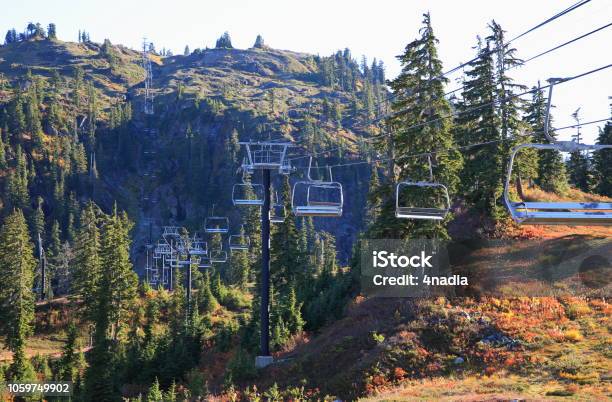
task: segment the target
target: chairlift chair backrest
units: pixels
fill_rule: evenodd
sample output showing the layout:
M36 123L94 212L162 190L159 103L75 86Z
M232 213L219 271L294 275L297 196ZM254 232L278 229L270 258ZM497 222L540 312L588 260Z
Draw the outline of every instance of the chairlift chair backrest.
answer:
M512 149L507 172L504 189L504 202L511 216L516 223L527 225L570 225L574 226L583 225L612 225L612 203L608 202L552 202L512 201L510 197L510 191L514 162L519 151L530 148L540 150L567 152L580 152L599 151L608 148L612 153L612 144L602 144L592 145L582 144L572 141L558 141L549 134L550 111L552 94L552 90L555 83L564 81L564 79L552 78L549 81L549 89L547 109L544 127L544 133L550 144L543 144L525 143L516 146Z

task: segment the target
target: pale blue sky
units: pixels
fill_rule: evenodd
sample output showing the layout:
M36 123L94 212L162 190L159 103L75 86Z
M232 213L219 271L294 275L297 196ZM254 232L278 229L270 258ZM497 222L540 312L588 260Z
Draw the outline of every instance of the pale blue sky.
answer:
M305 2L277 0L164 1L160 0L138 1L123 0L89 1L65 0L29 0L4 6L0 15L0 33L12 27L22 30L29 21L39 22L46 26L50 22L56 22L59 39L76 41L78 29L86 29L94 41L101 42L104 38L138 49L144 35L155 43L157 49L165 47L181 55L186 44L191 48L213 46L216 39L224 31L229 31L235 48L251 47L257 34L262 34L267 44L276 48L326 55L348 46L356 58L366 55L370 61L374 56L386 62L388 76L396 75L400 67L395 57L417 34L424 11L431 11L433 27L440 40L439 52L447 70L472 57L476 35L487 35L486 25L493 18L507 30L508 37L512 37L573 4L577 0L527 0L499 1L485 0L457 1L445 0L413 1L312 0ZM612 27L532 62L512 73L521 83L531 86L552 76L570 76L611 63ZM519 57L526 58L608 23L612 14L612 0L592 0L589 4L516 41ZM612 94L612 68L586 78L561 85L555 89L555 126L573 125L571 113L581 105L583 122L609 116L608 96ZM583 131L591 142L597 131L596 126L587 126ZM454 89L457 85L451 82L448 89ZM561 135L570 135L566 129ZM459 78L458 73L449 78Z

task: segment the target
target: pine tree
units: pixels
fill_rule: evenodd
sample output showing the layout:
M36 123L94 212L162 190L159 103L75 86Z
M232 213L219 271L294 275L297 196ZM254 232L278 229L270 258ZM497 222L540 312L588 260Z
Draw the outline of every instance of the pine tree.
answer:
M34 293L32 292L36 262L33 255L33 246L30 239L25 218L21 210L14 210L6 219L0 231L0 332L4 337L4 346L13 353L13 361L9 369L9 378L17 380L27 380L31 371L28 360L25 355L25 345L27 337L33 333L34 309Z
M250 272L250 266L248 256L250 251L246 250L246 251L231 252L231 276L230 274L231 283L238 286L241 289L245 290L247 286L249 281ZM245 236L245 232L243 226L240 232L240 236Z
M67 330L67 339L62 351L62 353L59 364L60 367L59 372L59 379L63 381L75 381L80 367L80 359L77 341L78 332L74 323L69 323Z
M286 306L286 320L287 326L291 334L296 334L302 331L305 324L304 319L303 321L301 310L302 304L298 303L295 287L291 285L287 299Z
M190 49L188 45L186 45L184 49L184 51L183 55L185 56L189 56L191 54Z
M466 73L461 100L457 104L458 115L456 121L456 138L460 144L492 143L466 150L464 160L464 166L461 174L462 182L462 191L465 195L468 203L487 215L492 216L496 215L500 198L503 193L503 150L500 145L501 134L499 128L501 124L495 106L497 95L495 75L495 70L490 41L478 41L478 57L469 64L470 69Z
M256 40L253 46L255 48L263 49L266 45L265 44L262 36L258 34L256 38Z
M447 150L431 156L434 180L446 185L451 195L455 193L459 182L458 172L461 167L461 155L456 151L449 149L454 146L453 134L451 130L450 105L444 97L444 85L448 80L442 76L442 64L438 57L436 46L438 42L433 30L429 14L424 14L423 25L420 31L420 37L408 44L403 54L398 57L402 65L402 70L398 77L389 83L397 97L391 106L395 114L389 121L392 131L392 143L393 151L396 155L429 153L440 149ZM388 215L393 212L391 205L395 201L387 195L380 219L379 234L391 237L417 236L443 238L448 237L445 226L438 223L394 220L393 226L385 226L392 221ZM400 179L429 180L429 165L426 158L408 158L403 160L396 166ZM416 197L404 194L407 202L419 204L436 202L431 195ZM393 178L395 168L390 168L388 174ZM393 186L395 180L391 179L386 186ZM387 194L392 194L394 190L388 189Z
M497 106L497 113L500 119L500 129L501 141L499 147L500 156L502 163L502 169L507 165L511 148L517 143L517 136L525 127L520 117L524 107L524 101L515 94L526 89L524 85L517 84L505 73L509 69L522 65L523 61L515 56L516 50L505 43L505 32L498 23L493 20L489 25L491 33L486 39L491 42L495 49L495 74ZM516 158L515 180L518 192L522 194L522 179L533 179L537 174L537 152L532 149L524 149ZM494 214L494 218L500 218L505 215L505 211L499 201Z
M210 273L206 272L203 280L200 287L198 289L199 295L200 309L205 313L211 313L215 311L219 306L219 304L211 289L211 284Z
M3 138L3 133L2 129L0 129L0 169L6 169L7 165L5 144ZM6 133L4 133L4 134L8 134Z
M126 312L134 302L138 280L129 260L129 231L132 226L125 213L119 214L116 207L112 215L105 218L99 248L99 262L102 269L95 287L92 316L95 325L94 342L93 347L89 355L89 366L86 371L85 380L85 389L87 398L91 400L110 401L116 400L118 395L117 384L113 383L116 364L113 346L122 325L126 318Z
M272 234L271 241L272 258L270 263L271 279L277 289L282 293L288 290L287 285L294 282L299 289L304 283L304 267L299 264L304 260L300 255L299 237L295 223L295 217L293 214L290 203L291 195L290 185L287 177L285 177L281 194L285 204L286 216L284 221L276 225Z
M33 239L37 239L39 235L44 238L45 220L45 216L42 207L43 199L39 196L37 199L37 207L34 211L31 218L32 236Z
M102 278L100 282L99 293L107 293L110 302L109 321L114 328L113 335L115 338L123 322L126 318L127 312L135 299L138 282L137 276L133 269L129 256L129 252L131 240L129 235L132 225L125 213L118 213L116 207L113 214L106 219L102 231L100 246L100 260L102 268Z
M90 202L83 211L81 219L81 225L76 239L75 250L75 260L72 285L72 296L80 298L82 307L81 314L85 320L93 321L96 315L98 289L102 276L102 268L100 256L100 235L98 225L98 221L95 204ZM55 229L57 220L54 224Z
M366 216L366 225L369 226L373 225L379 217L381 207L380 190L380 183L378 175L378 168L375 164L372 167L370 179L369 184L367 201Z
M218 40L217 38L216 47L217 48L226 48L230 49L233 48L231 41L231 39L229 34L226 30L223 34Z
M555 150L546 150L538 153L537 158L538 165L536 182L544 191L562 194L567 188L567 182L565 166L563 162L563 158L560 152ZM544 129L546 117L547 100L539 86L533 88L533 92L532 99L526 109L526 113L525 120L533 133L533 141L537 143L548 143L548 139L544 136ZM549 134L555 138L555 134L552 125L552 116L549 120Z
M161 391L158 379L157 380L157 376L149 389L147 393L147 397L146 401L149 402L163 402L164 400L162 391Z
M49 23L47 31L48 39L57 39L56 25L53 23Z
M593 160L594 168L597 180L597 185L596 189L598 193L612 198L612 150L608 149L593 152ZM600 129L597 141L597 144L607 145L612 144L612 122L608 121L603 129Z
M16 153L17 167L9 172L6 184L6 192L8 196L9 205L14 208L23 209L28 209L30 201L28 189L28 178L27 159L25 154L19 145L17 147Z

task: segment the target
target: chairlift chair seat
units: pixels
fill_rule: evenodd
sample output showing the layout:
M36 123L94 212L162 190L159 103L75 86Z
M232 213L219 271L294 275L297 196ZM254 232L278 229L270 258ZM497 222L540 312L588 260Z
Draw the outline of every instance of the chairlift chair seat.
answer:
M293 211L296 216L301 216L324 217L338 217L342 215L342 207L337 205L307 205L303 206L294 206Z

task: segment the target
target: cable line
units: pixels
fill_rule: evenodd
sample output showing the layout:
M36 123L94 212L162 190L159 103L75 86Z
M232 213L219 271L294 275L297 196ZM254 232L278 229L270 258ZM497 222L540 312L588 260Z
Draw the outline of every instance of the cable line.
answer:
M515 137L503 139L499 139L483 142L458 146L426 152L405 155L394 158L389 158L375 159L368 161L359 161L313 167L311 169L329 169L339 167L345 167L357 165L377 163L378 162L387 162L393 160L397 161L399 160L443 153L454 150L461 151L476 147L517 139L517 137L527 137L532 136L537 133L542 133L544 130L538 130L526 135L522 135ZM610 117L577 124L552 129L553 131L557 131L593 124L609 121ZM299 167L295 167L295 169L307 169L309 166L301 166Z
M457 112L453 112L447 115L413 125L403 129L402 132L415 128L416 128L448 118L456 117L462 114L474 111L494 104L498 102L509 100L529 94L539 90L548 88L552 85L551 84L525 91L521 93L512 95L476 106ZM606 69L612 67L612 63L571 77L563 78L556 83L560 84L584 77ZM341 147L337 147L331 149L298 157L290 158L289 161L300 159L308 157L321 155L341 149ZM395 134L394 132L390 132L378 135L371 138L364 139L364 142L370 142Z

